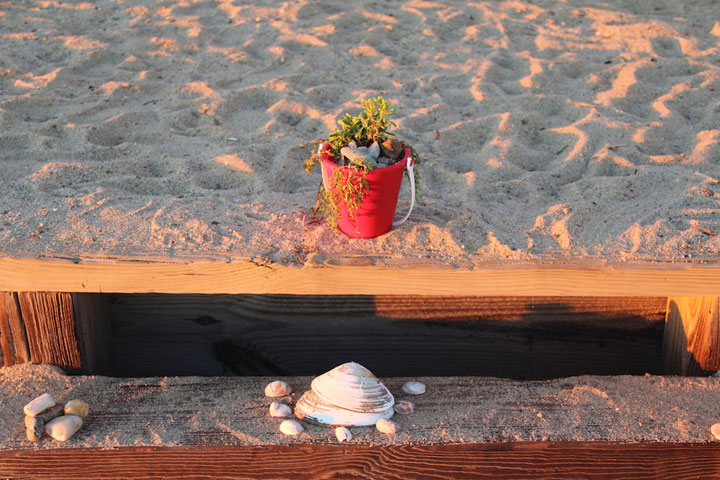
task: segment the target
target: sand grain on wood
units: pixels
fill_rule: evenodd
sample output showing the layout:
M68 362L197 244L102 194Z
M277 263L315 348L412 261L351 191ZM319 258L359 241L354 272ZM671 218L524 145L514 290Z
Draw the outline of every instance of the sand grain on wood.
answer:
M0 449L80 447L230 445L242 446L305 443L336 444L333 428L302 423L305 431L294 438L279 433L280 419L268 417L268 405L274 400L263 396L264 386L272 379L267 377L182 377L124 378L66 376L55 366L26 364L0 369ZM522 441L703 442L712 441L710 426L720 420L720 379L640 376L597 377L584 376L544 381L524 382L478 377L426 377L421 379L427 386L427 394L411 397L416 406L415 414L394 416L401 429L396 435L380 435L374 427L352 428L353 443L377 445L505 442ZM22 408L31 398L48 391L61 403L78 397L90 403L90 412L78 434L67 442L59 443L44 437L37 445L25 440ZM309 386L311 377L288 378L297 393L283 400L292 405ZM382 379L397 399L409 399L400 389L408 378Z

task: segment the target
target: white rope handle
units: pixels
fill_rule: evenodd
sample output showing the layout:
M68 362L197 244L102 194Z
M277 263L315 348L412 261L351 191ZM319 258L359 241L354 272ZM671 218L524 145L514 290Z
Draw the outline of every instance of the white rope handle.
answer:
M413 168L414 167L411 155L407 160L406 166L410 183L411 189L411 199L410 208L406 215L400 220L392 222L392 226L395 227L399 226L407 221L413 209L415 202L415 181L414 177Z

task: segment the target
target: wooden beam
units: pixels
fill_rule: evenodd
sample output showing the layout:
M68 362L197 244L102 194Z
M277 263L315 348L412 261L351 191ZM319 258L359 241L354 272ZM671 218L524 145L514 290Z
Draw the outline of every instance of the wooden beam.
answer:
M663 345L664 369L665 374L683 375L700 375L720 370L720 297L713 296L701 297L669 297L667 303L666 324Z
M0 291L54 291L94 293L218 293L245 294L362 294L371 295L394 294L438 295L581 296L638 296L715 295L720 289L720 264L637 264L584 260L573 261L515 262L511 264L500 262L457 268L430 262L403 260L393 261L367 257L360 259L331 258L320 263L292 266L263 260L234 257L205 259L145 258L0 258Z
M27 335L30 354L32 363L43 363L52 364L67 368L75 372L80 371L82 365L81 358L75 331L75 321L71 295L67 293L49 292L19 292L18 299Z
M30 361L30 356L27 338L18 300L18 295L13 292L0 292L0 366L9 366Z
M118 479L202 478L211 479L242 478L265 479L286 478L314 480L321 478L381 478L389 480L420 479L449 479L536 480L566 478L590 480L622 479L647 480L676 480L681 479L714 480L720 475L720 443L681 444L667 443L622 444L606 442L514 442L497 444L415 445L380 446L305 446L299 445L243 448L220 446L196 447L125 447L109 449L71 449L0 451L0 472L14 479L59 479L74 478L80 471L84 479Z
M0 370L0 401L5 412L17 412L38 392L50 391L60 401L81 397L90 403L91 411L78 434L63 444L44 437L36 445L27 442L21 415L0 415L0 474L10 478L75 478L80 470L83 478L233 478L244 474L258 478L580 478L584 479L609 478L663 479L716 478L720 475L720 443L712 441L710 426L720 417L720 379L703 377L587 376L536 382L521 382L479 377L414 377L428 385L426 394L410 398L417 406L414 414L394 417L402 428L396 435L384 436L371 427L352 428L353 442L339 446L330 428L302 422L306 431L293 438L278 432L279 419L267 417L270 400L263 395L263 387L274 377L198 377L122 378L67 376L48 366L22 365ZM285 377L297 393L283 400L292 404L309 385L312 377ZM383 378L384 382L397 398L404 398L400 386L410 378Z
M126 294L111 296L115 375L123 376L186 375L271 375L306 375L324 371L350 357L384 376L429 375L473 375L533 379L589 374L629 374L660 373L662 364L661 350L666 304L666 297L469 297L240 295L196 295Z

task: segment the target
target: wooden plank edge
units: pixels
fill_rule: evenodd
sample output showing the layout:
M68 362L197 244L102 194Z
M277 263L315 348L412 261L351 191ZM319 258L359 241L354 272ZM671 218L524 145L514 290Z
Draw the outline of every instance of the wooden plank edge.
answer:
M151 263L118 258L99 261L52 258L41 259L0 257L0 291L55 291L85 293L199 293L254 294L354 294L358 295L399 294L433 295L590 296L690 296L716 295L720 289L720 265L595 263L589 262L529 262L497 265L468 269L438 268L408 265L395 267L365 266L308 265L300 267L253 260L240 260L222 263L207 261L159 261Z
M669 375L701 375L718 371L720 367L720 297L710 296L676 297L667 298L666 317L666 323L663 342L664 374Z
M27 335L20 306L17 292L6 292L0 291L0 366L9 366L17 364L25 363L30 361L30 352Z
M592 479L623 478L662 480L667 479L711 479L720 476L720 443L625 443L603 442L546 442L537 442L370 446L366 445L321 445L307 444L242 447L216 446L190 447L121 447L110 449L91 449L13 450L0 451L0 476L16 479L42 478L47 479L83 478L88 479L210 478L283 478L306 479L331 478L377 478L392 479L423 478L552 479L561 478Z

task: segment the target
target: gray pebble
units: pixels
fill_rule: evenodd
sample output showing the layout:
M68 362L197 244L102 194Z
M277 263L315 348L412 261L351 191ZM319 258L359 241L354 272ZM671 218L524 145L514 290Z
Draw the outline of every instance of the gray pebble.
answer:
M26 434L29 441L34 442L38 442L42 436L44 432L44 422L37 417L26 417ZM28 421L27 419L31 419Z

